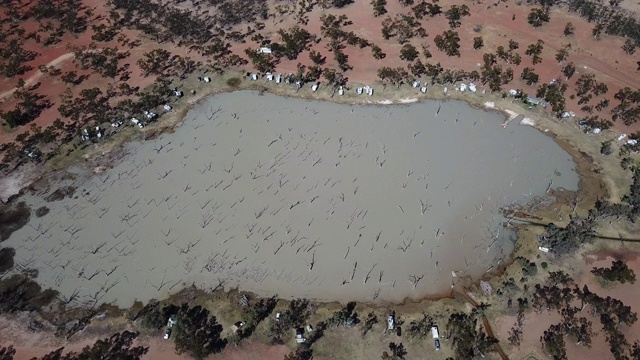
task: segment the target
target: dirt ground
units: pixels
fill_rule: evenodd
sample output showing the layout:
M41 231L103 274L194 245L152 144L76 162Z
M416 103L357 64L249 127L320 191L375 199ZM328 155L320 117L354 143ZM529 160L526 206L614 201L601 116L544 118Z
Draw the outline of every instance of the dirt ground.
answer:
M582 72L594 72L598 81L606 82L610 91L604 96L614 101L613 94L626 85L636 89L640 81L640 75L636 70L635 59L622 52L623 39L604 35L601 40L594 40L590 33L593 26L576 15L557 10L552 11L551 22L538 29L533 28L525 22L530 7L515 5L512 1L495 4L482 3L469 4L472 15L463 19L463 25L458 30L461 36L461 58L449 58L434 47L433 37L449 27L443 17L422 21L430 37L411 41L419 50L421 44L429 45L433 58L427 60L432 63L441 62L447 68L457 68L470 71L478 68L483 53L494 50L499 45L507 46L509 39L516 39L520 44L519 52L523 60L521 65L514 68L515 80L504 88L522 88L525 92L534 93L537 86L528 86L518 79L522 68L532 65L530 58L524 54L527 45L543 38L545 42L542 63L534 66L542 83L561 78L561 68L566 64L559 64L554 60L555 52L566 44L571 44L568 61L574 63L578 69L577 74L569 81L571 85L567 95L567 108L581 115L577 101L569 99L569 95L576 92L573 82ZM369 1L359 1L341 11L327 10L332 13L346 13L355 24L347 28L381 47L388 57L379 61L372 58L369 49L346 48L346 52L354 69L345 73L351 82L370 83L377 81L377 69L383 66L406 66L398 57L401 46L395 41L382 39L379 29L384 16L374 19ZM75 70L67 45L86 45L90 42L91 30L77 37L65 35L62 42L54 47L44 48L30 41L28 48L42 54L31 64L35 69L22 76L29 83L42 82L39 92L47 96L55 105L34 122L44 127L59 116L57 111L59 96L66 88L61 81L40 74L37 69L40 64L50 64L66 71ZM579 146L582 151L595 158L595 166L609 176L603 180L611 198L619 199L623 190L628 186L628 177L617 164L597 155L601 139L612 138L618 133L630 133L640 129L640 125L627 127L618 122L614 131L597 138L591 135L587 138L571 123L548 120L539 121L561 140L568 140L568 146ZM588 271L595 266L609 266L613 258L624 257L636 272L640 273L640 261L633 252L639 249L625 243L616 251L595 247L570 264L551 264L549 270L553 270L552 266L568 266L578 274L574 277L578 284L588 284L590 289L602 296L611 295L638 310L639 302L634 290L638 286L626 284L603 289ZM22 318L0 321L0 346L10 343L19 344L17 360L27 359L54 350L61 345L58 339L33 334L24 330ZM539 339L543 331L558 320L557 315L544 313L538 314L530 313L525 316L525 337L521 346L507 351L513 359L520 359L528 354L535 353L544 358ZM266 346L257 341L237 348L229 348L212 359L280 359L291 350L286 346ZM142 44L132 50L125 62L131 64L132 76L130 83L142 88L154 81L152 77L142 78L136 63L145 51L161 48L186 56L186 51L170 44L157 44L140 37L136 32L127 31L131 39L141 38ZM611 358L608 346L601 335L596 336L590 349L568 344L569 358ZM178 359L170 343L156 337L145 340L150 345L149 359ZM354 334L335 333L318 344L318 353L328 359L338 359L344 348L333 346L334 342ZM349 349L357 354L354 359L365 359L385 348L386 339L377 334L357 349ZM0 80L0 111L12 108L11 91L18 79ZM504 340L515 320L514 316L501 314L493 320L495 333ZM282 22L267 22L264 35L272 34L278 42L277 29L293 27L294 21L283 17ZM105 88L109 82L94 73L88 80L73 89L74 93L86 88L96 87ZM277 72L294 72L298 62L309 65L308 53L304 52L298 60L282 62L278 67ZM310 14L309 31L319 35L321 8ZM0 130L0 143L10 141L27 127L10 131L3 127ZM623 330L629 341L638 339L640 326L637 322L633 327ZM66 344L68 350L79 349L93 342L94 338L89 338ZM233 44L233 51L244 56L244 49L256 47L256 43ZM575 35L568 37L561 36L564 25L570 21L576 28ZM472 50L473 36L484 36L485 47L480 50ZM328 53L323 42L312 48L327 56L327 64L333 64L332 54ZM408 11L394 1L386 7L390 14ZM632 10L638 10L640 5L636 0L624 0L620 6ZM88 1L95 9L98 16L106 13L102 2ZM623 231L632 232L633 228L623 229L627 224L617 224L610 232ZM471 30L476 23L484 26L480 34ZM543 118L544 114L523 110L522 113ZM430 342L422 349L415 348L413 354L429 350ZM424 308L424 304L416 304L414 310L417 314ZM445 8L456 1L447 0L439 3ZM594 330L599 331L599 323L594 320ZM444 342L442 356L448 351ZM561 216L562 210L558 209L556 217ZM191 53L192 58L199 59L195 54ZM504 100L504 107L511 106ZM605 109L603 116L609 118Z
M25 314L17 315L4 315L0 317L0 347L13 344L16 351L15 360L29 360L35 357L40 357L61 347L65 347L65 352L80 351L85 347L93 344L96 340L107 337L118 331L132 330L129 326L121 327L121 319L107 320L92 324L87 331L74 336L71 341L66 342L61 338L54 337L50 331L44 331L36 333L26 329L30 318ZM240 347L229 346L221 353L213 355L208 359L217 360L251 360L255 359L280 360L291 351L289 347L282 345L271 346L258 342L244 342ZM141 334L134 343L150 348L144 359L175 360L188 360L192 358L184 354L180 355L175 353L173 342L162 339L162 335L160 332L156 335Z
M571 262L575 264L577 272L574 278L579 288L586 284L591 291L602 297L610 296L620 300L626 305L631 306L633 310L638 311L640 304L637 295L637 284L616 284L603 288L601 284L590 271L594 267L610 267L613 260L623 260L636 274L640 274L640 259L638 253L638 246L632 245L615 245L593 247ZM525 314L523 341L519 347L510 349L511 359L524 359L526 355L534 353L546 359L545 351L541 348L540 337L549 326L561 322L560 316L555 312L544 312L539 313L531 312ZM587 358L614 359L605 340L599 319L590 317L589 320L593 322L593 338L591 347L580 346L565 338L567 345L567 354L569 359L583 359ZM500 339L505 339L509 336L508 332L514 324L516 319L515 315L501 315L494 318L495 330ZM636 323L630 327L625 326L621 329L630 343L640 340L640 323ZM557 264L558 268L566 269L563 264ZM609 250L610 246L616 250Z
M606 82L610 90L604 97L612 99L614 93L624 86L635 87L640 80L633 57L625 54L621 48L624 41L620 38L605 36L599 41L590 36L593 25L574 14L569 14L562 10L552 10L550 23L536 29L527 24L526 19L530 7L517 5L510 1L493 4L486 2L469 3L471 15L463 19L463 25L457 29L461 37L461 57L448 57L434 46L433 38L444 29L448 28L447 21L443 16L423 20L422 24L429 34L427 38L421 39L414 38L410 42L420 50L423 45L429 48L433 56L428 62L444 64L445 68L471 70L478 69L484 53L495 49L501 45L506 47L509 39L516 39L520 44L519 52L523 61L519 66L513 66L515 81L505 86L506 90L520 88L533 95L537 86L528 86L518 78L523 68L533 66L542 83L561 78L561 69L568 62L573 62L579 70L569 82L571 86L567 94L567 109L582 115L576 100L569 99L569 95L575 91L572 84L583 72L594 72L598 81ZM373 17L371 6L367 1L360 1L339 10L315 8L308 16L310 20L306 27L311 33L320 35L320 17L323 13L346 14L354 24L347 27L374 44L380 46L387 55L385 59L375 60L372 56L369 48L346 47L345 52L354 68L345 74L351 82L371 83L377 81L377 70L384 66L394 67L409 64L399 60L400 45L395 39L384 40L379 29L385 16ZM26 48L41 53L30 65L35 69L21 76L33 82L42 82L39 91L55 104L45 112L34 123L44 126L59 117L57 110L60 95L66 87L59 79L41 75L37 67L43 64L55 65L64 71L75 70L75 65L71 62L70 46L87 46L91 41L92 30L77 36L65 35L60 43L52 47L44 47L31 40L26 43ZM116 46L131 53L122 63L129 63L132 75L128 82L143 88L154 81L153 77L141 77L137 61L147 51L160 48L198 60L205 60L196 54L171 44L158 44L141 36L135 31L123 31L129 38L141 40L141 45L131 49L124 49L116 43L98 43L99 47ZM262 34L279 42L277 30L290 28L296 24L292 16L281 16L267 22ZM0 83L0 111L12 108L13 100L9 95L18 79L2 79ZM545 41L541 64L533 65L530 58L524 54L526 47L540 38ZM295 60L284 60L278 65L277 72L295 72L297 63L310 65L307 50ZM109 82L96 73L82 84L73 88L75 94L85 88L96 87L105 88ZM104 3L96 1L87 1L87 5L95 8L95 23L100 22L106 12ZM333 56L327 49L325 40L310 48L327 56L327 66L335 66ZM559 65L554 58L556 51L570 43L569 59L564 63ZM8 142L27 127L14 130L0 129L0 142ZM249 40L243 44L232 43L232 51L245 58L244 49L258 47ZM390 15L411 11L396 2L389 2L387 9ZM572 22L576 29L575 35L568 37L561 36L566 22ZM474 36L483 36L485 47L475 51L472 46ZM615 125L618 132L636 132L636 126L628 128L619 123ZM37 28L36 22L28 22L23 25L28 32ZM439 4L445 9L456 1L447 0ZM477 33L472 30L475 25L482 25L482 30ZM608 118L608 111L604 110L601 116Z
M291 351L287 346L281 345L271 346L256 342L252 342L238 347L228 347L223 352L208 357L208 359L215 360L280 360ZM163 340L159 335L158 337L141 339L136 343L149 348L148 352L144 357L145 359L172 360L188 360L193 358L185 354L180 355L176 354L172 342ZM21 340L25 342L18 346L14 346L16 353L13 360L29 360L35 357L39 357L56 350L63 345L55 345L35 339L29 339L29 334L31 338L37 338L37 335L24 333ZM82 339L82 341L72 342L64 344L65 352L75 351L79 351L86 346L92 345L99 337ZM0 346L11 344L7 342L0 342ZM316 358L322 360L321 356Z

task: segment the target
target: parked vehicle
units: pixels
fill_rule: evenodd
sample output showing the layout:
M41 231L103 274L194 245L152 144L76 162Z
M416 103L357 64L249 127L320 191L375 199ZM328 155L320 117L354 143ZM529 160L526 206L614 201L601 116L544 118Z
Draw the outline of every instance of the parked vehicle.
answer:
M387 329L390 330L394 330L395 326L395 317L393 314L389 314L387 320Z
M440 343L439 339L436 339L435 342L436 351L439 351L440 349Z
M439 338L439 334L438 327L436 326L432 326L431 330L433 339L437 339Z
M171 329L166 329L164 334L164 338L165 340L170 338L172 331L171 333Z

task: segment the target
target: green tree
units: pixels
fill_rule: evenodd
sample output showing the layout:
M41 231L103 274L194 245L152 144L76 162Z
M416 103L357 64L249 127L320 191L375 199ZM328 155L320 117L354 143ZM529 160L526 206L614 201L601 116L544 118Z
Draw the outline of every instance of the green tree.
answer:
M514 77L514 73L513 69L509 67L510 68L506 68L504 72L501 74L500 79L502 84L505 85L512 81Z
M259 72L264 73L273 71L275 68L275 60L271 54L261 53L257 52L255 49L245 48L245 54L246 54L256 70Z
M379 46L375 45L372 45L371 48L372 54L375 60L380 60L386 57L386 55Z
M521 79L525 80L528 85L536 84L539 80L539 76L535 73L533 68L527 67L525 68L524 68L521 75Z
M171 65L170 61L171 53L166 50L162 49L156 49L149 52L144 53L142 58L138 60L137 64L138 64L142 72L142 76L157 75L163 76L165 72Z
M510 53L506 51L504 47L502 46L498 46L496 50L496 56L501 59L505 61L508 61L510 57Z
M331 0L331 4L335 7L338 8L342 8L354 2L354 0Z
M541 55L543 48L544 41L540 39L534 44L530 44L525 52L525 54L532 57L532 60L534 65L540 63L542 60Z
M419 55L418 51L413 45L409 44L405 44L401 49L400 53L400 57L401 59L406 61L411 62L416 59Z
M75 84L77 77L77 73L74 71L70 71L61 76L61 80L67 84Z
M269 336L273 344L274 343L281 343L283 337L288 330L303 326L308 318L311 314L310 303L308 299L294 299L289 304L289 308L281 313L279 320L272 320L269 329Z
M568 79L569 79L575 74L576 68L575 66L572 62L563 67L562 72L567 78Z
M567 59L568 53L569 55L570 44L567 44L557 51L555 57L556 61L557 61L560 63Z
M564 30L563 32L564 36L570 36L574 34L575 28L571 22L568 22L565 26Z
M186 352L196 359L200 360L211 354L220 352L226 345L226 340L220 337L223 329L214 316L210 316L209 311L201 306L196 306L190 309L187 304L183 304L176 316L177 322L174 326L174 339L176 352L179 354Z
M386 6L388 1L384 0L371 0L371 5L373 6L374 16L377 17L381 16L387 13Z
M477 49L481 49L484 45L484 44L482 36L478 36L473 38L473 48L477 50Z
M636 49L636 43L635 41L630 39L626 39L624 44L622 48L628 55L632 55L635 53Z
M313 358L312 350L307 346L303 345L301 345L294 351L288 354L284 357L284 360L312 360Z
M286 31L283 29L278 30L278 34L281 36L282 44L274 43L271 44L271 48L275 56L279 57L283 56L290 60L297 59L298 55L309 47L311 42L315 37L305 29L297 25Z
M434 41L436 46L440 51L444 51L448 56L460 56L459 45L460 38L457 32L452 30L447 30L440 35L434 36Z
M570 223L565 227L559 227L552 223L546 226L546 234L542 239L542 243L549 248L554 254L562 255L570 253L578 249L584 243L588 243L593 240L595 233L595 212L591 211L586 218L576 217L572 217Z
M427 337L431 334L431 328L433 325L433 318L427 315L423 312L422 318L418 320L414 320L409 324L408 333L409 337L413 340L422 340Z
M367 316L364 323L363 324L362 331L361 333L363 338L365 337L368 332L372 329L374 325L378 323L378 318L374 312L370 312Z
M178 56L173 62L172 65L175 74L183 81L187 76L187 75L192 73L202 65L202 63L198 61L194 60L189 57Z
M630 125L640 120L640 90L633 90L626 86L625 88L621 89L614 95L614 99L618 100L620 103L611 110L613 120L622 119L625 125Z
M482 317L483 310L476 308L469 314L459 312L451 314L448 320L446 328L449 335L452 340L452 344L457 358L462 359L467 359L479 356L484 357L488 352L493 350L494 346L498 341L494 338L486 334L482 329L481 325L478 324L478 320Z
M268 299L261 299L252 306L245 310L243 317L246 323L244 327L240 330L241 332L241 336L245 338L250 336L254 332L257 325L263 321L272 313L274 309L277 304L277 297L274 296Z
M630 352L630 354L632 358L632 360L640 360L640 342L636 341L635 341Z
M13 248L5 247L0 249L0 274L2 274L13 268L14 264L14 261L15 251Z
M346 71L350 70L354 67L348 64L348 55L344 53L341 49L335 49L334 52L334 58L338 64L338 66L343 72Z
M23 47L24 44L18 39L12 39L8 41L3 41L4 45L0 49L0 75L8 77L13 77L17 75L21 75L32 69L32 67L24 64L35 59L39 54L35 52L26 50Z
M529 24L536 28L542 26L544 23L549 22L550 18L548 10L545 8L533 8L528 15L527 19Z
M309 58L311 59L314 64L320 66L325 64L326 62L326 57L322 56L319 52L312 50L309 54Z
M600 153L607 156L612 154L613 153L612 144L612 140L607 140L609 141L603 141L601 144Z
M358 318L358 314L355 310L356 302L350 302L340 310L334 312L332 316L328 319L327 319L325 323L327 327L334 327L345 326L349 327L354 325L360 322Z
M427 46L423 45L422 48L423 52L423 56L427 59L432 58L432 55L428 47L428 44Z
M109 338L98 340L91 346L86 346L80 353L72 352L63 355L64 348L60 348L40 358L40 360L87 360L102 359L125 360L140 360L148 351L148 347L138 346L132 346L139 333L125 331L113 335ZM32 359L37 360L37 358Z
M423 62L419 59L416 62L408 65L407 68L411 74L415 78L419 78L426 74L427 70L427 69Z
M426 6L427 6L428 14L432 17L434 17L442 13L442 7L436 3L427 3Z
M609 268L598 268L594 267L591 271L592 274L601 278L606 282L611 282L618 281L623 284L627 282L634 284L636 279L635 272L627 266L624 262L620 260L612 261L612 266Z
M595 74L591 73L585 73L578 78L576 82L576 92L577 96L581 97L587 95L594 87L596 83Z
M24 125L38 118L44 109L50 108L53 104L43 95L38 94L34 91L39 87L40 83L37 84L26 89L24 79L19 79L17 86L13 94L13 96L17 101L14 109L7 112L0 111L0 117L5 121L8 126L12 128Z
M450 28L456 28L460 26L462 17L470 15L469 7L465 4L459 6L457 5L453 5L445 12L445 16L449 22Z
M404 360L407 354L407 352L402 343L398 344L391 342L389 345L390 353L385 351L380 359L385 360Z
M563 319L562 325L566 335L574 339L577 344L584 346L591 346L592 338L593 333L592 328L592 322L583 316L579 316L581 309L573 306L567 306L561 309L560 314Z
M13 358L16 352L15 348L12 348L14 347L10 345L7 347L0 347L0 360L13 360Z
M161 308L160 303L158 302L150 302L141 310L138 316L142 318L141 325L146 328L154 330L158 330L165 325L170 317L174 315L178 312L179 308L174 305L168 305Z
M540 340L544 348L551 357L555 360L567 360L566 348L566 344L564 340L564 335L561 324L557 324L555 325L551 325L548 330L545 330Z
M108 42L113 40L118 33L117 27L109 26L103 23L98 25L90 25L94 33L91 37L92 40L102 42Z
M402 83L407 79L408 75L407 71L400 67L394 69L389 67L383 67L378 70L377 74L381 81L387 81L394 84L399 88Z

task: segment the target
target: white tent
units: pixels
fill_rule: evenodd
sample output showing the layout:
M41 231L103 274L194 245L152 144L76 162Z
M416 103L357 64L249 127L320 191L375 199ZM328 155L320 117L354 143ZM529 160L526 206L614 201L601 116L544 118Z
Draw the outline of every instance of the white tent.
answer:
M372 88L368 86L365 87L365 92L366 92L368 96L372 96L373 94L373 90L374 92L373 88Z
M144 126L138 119L134 117L134 118L131 119L131 121L133 124L138 126L139 128L143 128Z

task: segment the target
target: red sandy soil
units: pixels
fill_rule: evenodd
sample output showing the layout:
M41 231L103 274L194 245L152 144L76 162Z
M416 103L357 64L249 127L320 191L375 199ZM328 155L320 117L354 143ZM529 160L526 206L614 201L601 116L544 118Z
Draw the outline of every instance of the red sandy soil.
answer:
M50 47L45 47L31 39L25 43L25 49L38 52L39 56L34 61L26 63L34 68L23 75L8 79L4 78L0 80L0 110L6 111L14 108L15 101L11 96L19 78L23 78L28 86L40 83L37 93L44 95L53 103L52 107L43 111L40 117L31 122L44 128L54 120L61 117L57 109L60 104L60 96L68 86L57 77L52 77L41 73L38 69L40 65L54 66L62 70L62 74L71 71L76 71L77 75L90 75L90 77L81 84L72 88L74 94L78 94L81 90L96 87L105 90L109 83L114 82L97 74L92 74L90 70L82 70L73 63L74 57L72 47L79 47L88 46L92 41L93 30L89 30L79 35L75 35L66 33L58 44ZM160 44L148 42L144 42L139 46L132 49L125 47L114 41L106 43L98 43L98 50L107 47L116 47L122 51L130 51L130 56L126 59L120 61L119 65L130 64L131 74L128 84L142 88L151 84L156 79L152 77L143 78L136 62L144 53L157 48L165 48L179 54L184 55L182 51L175 51L176 47L169 44ZM24 131L28 130L29 124L8 133L4 128L0 129L0 143L11 141L15 136ZM94 8L94 24L98 24L107 13L103 3L94 3L88 0ZM39 23L29 20L20 25L29 33L38 29ZM138 37L139 33L129 30L121 31L132 41Z
M616 103L612 96L621 88L627 86L634 88L640 84L640 73L636 71L636 60L622 51L623 39L605 35L598 41L591 36L592 25L574 14L568 14L561 10L554 10L551 15L551 22L536 29L525 22L530 7L507 2L494 5L487 3L468 3L472 15L464 18L461 27L457 29L461 37L461 57L448 57L434 46L433 38L449 28L444 16L422 20L429 35L426 39L412 39L411 43L420 50L423 43L428 46L434 58L426 60L431 63L439 62L447 69L478 70L484 53L495 50L500 45L507 47L509 39L517 40L521 46L517 51L522 57L522 64L514 67L514 81L505 86L505 90L520 88L534 96L536 86L528 86L518 79L524 67L533 66L529 57L524 54L526 47L540 39L545 40L542 63L534 66L542 83L561 78L561 68L565 65L555 62L555 52L568 43L572 44L567 62L573 62L579 70L570 81L570 89L567 93L567 109L582 115L576 100L570 100L569 95L576 92L573 82L584 72L594 72L597 80L608 83L609 91L605 96L611 100L613 107ZM370 48L360 49L348 46L345 50L354 69L344 74L353 82L371 83L378 80L376 71L383 66L406 67L407 63L399 59L400 46L395 39L383 40L380 29L385 16L374 19L369 1L357 1L343 9L329 9L324 12L335 14L345 14L355 23L347 28L382 48L387 57L379 61L372 58ZM68 45L83 46L91 43L92 30L75 37L67 33L56 46L45 48L31 40L27 42L27 49L37 51L41 55L30 64L35 69L22 76L29 83L42 82L38 92L47 96L55 105L34 122L43 127L60 116L57 111L59 96L67 87L59 79L39 75L38 66L44 64L59 66L63 72L76 70L69 53ZM98 47L115 46L132 54L120 64L129 63L131 72L129 84L143 87L153 82L153 77L143 78L136 63L143 53L158 48L163 48L181 56L189 56L197 60L205 60L172 44L159 44L139 37L136 31L125 31L129 38L142 40L141 46L128 50L115 43L100 43ZM539 336L555 319L552 315L537 314L526 317L525 338L520 348L521 355L532 349L540 352ZM223 355L231 359L271 358L280 359L288 350L282 347L267 347L257 344L226 351ZM590 274L586 271L579 280L591 284L590 288L602 295L611 295L631 304L636 304L630 285L621 285L607 291L598 288ZM274 20L269 19L262 34L280 42L276 31L281 28L287 29L295 25L292 16ZM0 80L0 110L13 109L14 101L8 94L18 81L14 78ZM176 358L166 342L151 340L153 359ZM26 340L20 342L18 359L26 358L19 354L34 351L40 354L56 348ZM110 81L94 74L82 84L73 88L75 94L86 88L96 87L105 88ZM307 51L296 60L282 62L278 67L277 72L295 72L297 63L310 65ZM317 8L307 16L310 20L307 29L320 37L320 17L324 10ZM502 317L497 320L499 337L506 339L508 330L516 320L512 317ZM608 346L603 344L603 336L597 336L588 357L594 357L594 351L602 352L603 358L609 357ZM327 57L327 66L335 67L333 55L326 50L326 40L312 48ZM0 129L0 143L10 141L28 126L11 132ZM409 8L403 8L395 1L389 1L388 15L410 12ZM258 48L248 38L246 43L233 45L234 52L244 57L244 48ZM97 7L94 12L97 17L107 14L102 2L86 0L88 5ZM485 48L478 50L471 48L474 36L484 36ZM565 38L562 34L566 22L572 22L576 29L573 36ZM628 128L618 121L616 131L629 133L640 129L638 124ZM591 266L608 266L611 259L591 259ZM626 330L626 334L633 340L632 334L640 334L640 323ZM585 349L569 345L570 354L586 355ZM36 29L38 25L34 22L23 24L27 33ZM640 274L640 261L634 259L629 265ZM444 0L439 3L445 9L458 1ZM477 23L484 27L480 33L475 33L472 29ZM602 115L608 119L608 108ZM84 343L78 343L76 348L81 348ZM601 99L594 99L592 105Z
M594 267L610 267L612 261L622 259L636 274L640 274L640 259L639 254L627 251L623 249L618 252L614 252L584 255L585 265L581 273L575 277L576 283L581 287L586 284L591 291L602 297L610 296L619 300L636 312L640 311L640 299L637 294L637 284L618 284L608 289L604 289L598 284L597 280L589 271ZM545 330L551 325L561 322L560 316L555 312L545 312L539 313L531 312L525 314L523 340L520 347L509 350L512 359L522 359L525 355L535 352L541 355L546 353L541 347L540 338ZM569 359L613 359L609 346L605 339L599 319L595 318L589 318L593 323L593 333L592 344L590 348L577 345L566 337L567 355ZM494 320L494 330L499 339L507 339L509 331L516 321L515 315L511 316L500 316ZM622 326L622 331L630 344L640 339L640 322L636 322L632 327Z
M271 346L258 343L252 343L238 347L229 347L219 354L213 355L207 358L213 360L281 360L292 350L283 345ZM163 360L191 360L192 358L186 354L179 355L175 353L172 342L168 342L158 338L139 343L149 347L149 351L142 359ZM39 357L57 349L60 347L36 346L25 346L22 345L15 347L16 353L13 360L30 360L35 357ZM91 345L97 339L92 339L80 342L67 344L65 346L65 351L80 351L83 347Z
M636 88L640 80L635 58L626 54L621 48L624 42L621 38L607 36L597 41L590 35L593 26L575 14L569 14L561 10L553 10L550 22L537 29L529 25L526 20L530 7L516 5L509 2L494 6L487 3L470 5L471 16L463 18L462 26L457 30L461 38L461 57L449 57L434 46L433 38L450 27L443 15L421 21L429 36L423 39L412 39L410 43L420 50L422 45L428 46L433 56L428 62L433 63L440 62L444 68L461 69L468 71L478 70L484 53L495 50L500 44L506 48L510 39L518 41L520 46L517 52L523 57L520 66L513 66L515 79L504 90L521 88L534 96L537 85L529 86L518 78L525 67L534 67L542 82L548 82L554 79L564 79L560 71L567 63L573 62L577 69L576 74L569 80L570 88L567 93L567 109L582 115L577 100L569 100L569 95L576 92L574 83L581 73L594 72L597 80L608 83L609 91L605 96L615 105L613 95L622 87ZM367 83L377 81L377 70L384 66L407 66L407 62L399 59L401 45L394 39L384 40L380 30L382 22L387 15L376 18L372 16L371 4L363 0L338 11L326 9L326 13L345 14L354 24L346 28L382 48L387 55L384 60L374 60L369 48L346 47L345 52L354 68L346 73L351 81ZM544 39L543 62L536 65L524 53L529 44L535 43L539 39ZM277 70L283 72L295 72L298 61L308 67L311 63L305 51L297 60L281 62ZM322 9L316 9L309 17L308 31L320 35ZM266 36L282 28L286 29L295 25L295 20L290 18L277 25L267 21ZM570 56L562 65L555 60L556 52L567 44L571 44ZM387 9L390 15L411 11L394 1L390 1ZM312 48L326 56L328 65L334 64L333 55L326 50L325 42ZM567 22L572 22L576 29L574 36L564 37L562 32ZM482 36L486 46L479 50L472 49L474 36ZM235 44L233 52L242 53L245 48L257 48L257 44ZM640 125L631 129L618 122L615 127L622 132L632 132L640 129ZM440 1L444 10L457 1ZM484 27L480 33L474 33L473 28L477 23ZM608 118L608 109L601 116ZM602 98L591 100L594 104ZM274 41L280 41L276 33Z
M0 347L7 346L13 344L16 351L15 360L29 360L35 357L40 357L61 347L65 346L65 352L80 351L86 346L90 346L98 339L108 337L111 333L100 336L92 335L81 335L77 340L66 343L61 339L53 337L49 332L33 333L26 329L27 320L22 315L15 318L2 317L0 323ZM284 345L271 346L255 342L247 342L238 347L230 346L220 353L210 356L209 359L216 360L280 360L292 350ZM193 359L186 355L176 355L172 341L163 340L160 336L148 337L140 335L135 344L149 347L149 352L142 358L153 360L188 360Z
M621 50L623 38L604 36L599 42L590 35L593 26L574 14L568 14L561 10L553 10L550 23L536 29L525 22L530 7L507 2L498 4L480 3L469 4L471 16L464 18L461 27L457 29L461 37L461 57L448 57L434 46L433 38L449 28L444 16L422 20L423 25L430 35L424 39L412 39L411 43L420 50L422 43L430 48L433 58L426 60L432 63L440 62L446 68L476 70L485 52L494 51L500 45L507 47L508 39L516 39L520 44L518 51L523 60L521 65L514 67L514 81L505 86L505 90L520 88L534 96L536 86L528 86L518 79L523 67L533 66L529 57L523 54L528 45L542 38L545 42L542 63L534 66L542 83L561 78L560 70L565 64L558 64L554 58L556 51L570 42L571 48L567 62L573 62L579 70L569 82L571 86L567 94L567 109L582 115L576 100L570 100L569 95L575 91L573 83L582 72L594 72L597 80L606 82L610 88L606 97L614 104L613 95L623 86L636 87L640 80L634 59ZM379 61L374 59L369 48L360 49L349 46L344 50L354 68L345 74L351 81L369 83L377 80L377 69L383 66L407 66L406 62L399 59L400 46L396 40L383 40L380 30L382 21L387 15L376 18L372 16L372 9L369 1L358 1L342 9L322 9L317 7L308 16L310 20L307 28L311 33L320 35L320 17L323 12L335 14L345 14L355 23L347 28L382 48L387 55L385 59ZM90 43L92 30L78 36L65 35L62 42L53 47L45 48L31 40L27 42L27 48L39 52L40 56L30 64L35 69L23 76L26 80L34 76L43 83L38 91L48 97L55 105L45 112L34 123L45 126L59 116L57 111L59 96L65 89L65 84L58 80L38 75L38 66L59 60L63 71L73 70L75 66L65 54L69 53L68 45L82 46ZM185 57L187 51L170 44L160 44L138 37L136 31L126 31L129 38L142 40L142 45L132 50L130 57L122 62L131 64L132 77L128 83L142 87L151 83L154 78L141 78L136 62L144 52L158 48L163 48ZM268 20L262 34L276 41L281 41L275 31L281 28L287 29L296 24L292 15ZM296 60L284 60L278 67L277 72L295 72L297 63L310 65L307 51ZM89 87L106 87L109 81L94 74L80 86L74 87L74 93ZM336 66L332 54L326 50L326 40L312 47L327 57L327 66ZM102 2L86 0L88 4L95 7L96 24L107 13ZM397 13L408 13L411 9L402 7L398 2L390 1L386 8L391 16ZM0 94L4 95L15 86L17 79L0 79ZM244 48L258 48L248 38L245 44L233 44L234 52L244 57ZM562 34L565 24L570 21L576 27L575 36L565 38ZM485 48L474 51L472 44L474 36L484 36ZM9 141L24 128L12 132L0 131L0 142ZM618 122L615 128L621 132L632 132L640 129L640 125L629 128ZM3 105L0 95L0 111L13 108L12 98L8 97ZM23 24L28 32L38 28L35 22ZM457 1L445 0L439 4L445 9ZM477 24L483 25L483 30L479 33L473 32L472 27ZM194 53L188 53L195 60L204 60ZM608 110L604 110L603 117L608 118ZM118 46L114 43L99 46ZM592 105L600 100L594 98ZM247 29L245 25L237 28Z

